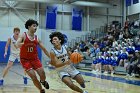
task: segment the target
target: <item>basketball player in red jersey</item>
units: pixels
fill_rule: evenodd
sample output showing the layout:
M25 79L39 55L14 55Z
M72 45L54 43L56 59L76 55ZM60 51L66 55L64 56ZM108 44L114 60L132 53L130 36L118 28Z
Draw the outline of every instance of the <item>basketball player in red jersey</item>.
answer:
M20 47L20 56L21 64L26 71L28 75L29 75L32 80L34 84L40 91L40 93L45 93L45 91L42 87L41 84L47 89L49 89L49 84L45 80L46 78L44 70L40 61L38 57L37 46L41 46L40 47L47 56L49 57L49 53L48 52L45 48L42 43L38 38L36 34L35 36L35 33L37 29L38 24L37 21L30 19L28 20L27 20L25 24L25 28L29 30L28 31L23 33L22 36L19 37L16 44L17 47ZM40 81L38 80L36 75L35 72L35 70L40 77Z

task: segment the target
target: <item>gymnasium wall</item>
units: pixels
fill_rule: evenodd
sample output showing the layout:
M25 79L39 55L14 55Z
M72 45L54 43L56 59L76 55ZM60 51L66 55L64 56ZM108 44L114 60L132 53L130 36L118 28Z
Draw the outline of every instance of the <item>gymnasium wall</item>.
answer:
M140 4L140 0L139 1L139 3L135 4L131 4L131 6L128 6L128 15L132 15L135 14L140 13L140 8L139 10Z
M57 11L58 9L56 24L56 29L61 30L71 30L72 16L72 9L74 8L78 8L83 9L84 13L83 15L82 28L83 31L87 31L87 7L81 6L77 6L65 4L64 5L60 4L51 4L41 3L39 6L39 11L37 9L37 4L32 2L27 2L29 3L23 2L19 2L15 7L15 9L11 9L4 5L1 7L0 8L0 27L9 27L18 26L24 28L24 24L26 20L30 18L39 20L40 26L40 28L44 28L45 30L46 20L46 7L49 6L57 6ZM122 21L122 5L121 0L111 0L108 2L108 0L103 0L99 2L101 2L113 4L117 5L110 8L108 8L108 14L107 12L107 8L99 7L89 7L90 26L89 27L90 30L93 30L100 27L100 26L104 26L105 24L110 23L115 20L116 21ZM37 13L38 14L39 13L39 17L38 17ZM17 11L14 10L17 9Z
M78 36L88 33L87 30L87 16L89 16L90 20L89 25L89 29L90 31L105 25L105 24L110 23L115 20L116 21L121 21L122 19L122 10L121 8L122 6L120 2L122 1L120 0L111 0L108 2L108 0L103 0L100 2L110 3L113 4L117 4L117 6L110 8L108 8L108 14L107 12L107 8L93 7L89 7L89 15L87 15L87 7L80 6L76 6L65 4L67 5L57 4L49 4L43 3L39 4L39 10L37 10L37 4L34 2L18 2L20 3L16 4L15 9L9 8L4 4L0 3L0 45L1 49L0 56L0 62L7 62L8 59L3 59L4 48L7 40L11 35L13 33L13 29L14 27L18 27L21 28L21 32L22 34L26 30L24 26L26 20L30 19L29 18L38 20L39 24L39 28L37 32L37 36L38 34L47 49L50 50L51 45L48 38L49 33L53 32L49 30L46 31L46 27L45 29L46 23L46 7L49 6L57 6L58 10L56 23L56 27L57 31L61 31L68 36L69 40L74 39ZM83 9L84 13L83 16L82 27L82 31L80 32L76 32L71 30L72 14L72 9L74 8L78 8ZM41 53L40 49L39 51L41 57L42 56Z

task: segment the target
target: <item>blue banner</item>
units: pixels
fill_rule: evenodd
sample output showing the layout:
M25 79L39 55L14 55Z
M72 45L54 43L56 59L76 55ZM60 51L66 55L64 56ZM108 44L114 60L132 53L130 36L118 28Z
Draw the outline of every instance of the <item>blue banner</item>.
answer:
M133 4L135 4L139 3L139 0L133 0Z
M82 17L83 11L82 10L74 9L73 8L72 15L72 30L76 30L81 31L82 29Z
M47 7L46 12L46 28L49 29L56 29L56 21L57 11L57 7Z
M131 6L131 0L126 0L126 7Z

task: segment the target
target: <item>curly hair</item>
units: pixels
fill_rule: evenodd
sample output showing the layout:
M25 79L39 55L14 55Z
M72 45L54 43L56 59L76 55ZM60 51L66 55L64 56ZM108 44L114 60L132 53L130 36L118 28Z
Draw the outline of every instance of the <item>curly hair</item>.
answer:
M49 35L50 41L52 44L53 37L58 37L59 40L61 40L61 45L65 44L64 43L64 35L60 32L53 32Z
M27 20L25 24L25 28L28 29L28 26L32 26L30 25L35 24L38 26L38 22L32 19L28 19L30 20Z

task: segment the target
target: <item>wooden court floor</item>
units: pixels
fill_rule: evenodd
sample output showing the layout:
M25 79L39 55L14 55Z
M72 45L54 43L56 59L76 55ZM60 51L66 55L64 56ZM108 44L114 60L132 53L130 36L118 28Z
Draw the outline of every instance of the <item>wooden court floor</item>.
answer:
M83 90L87 90L90 93L140 93L140 78L135 78L129 79L129 80L124 77L126 76L120 76L116 75L113 77L112 77L109 75L97 75L93 74L89 71L81 71L85 80L86 88ZM28 80L28 84L26 85L23 84L23 70L20 64L15 64L11 69L8 74L5 78L4 81L4 85L2 86L0 86L0 93L39 93L39 91L34 86L31 80L29 78ZM68 88L65 84L62 83L55 71L56 70L50 69L49 70L46 66L45 69L45 70L47 78L46 80L48 81L50 85L50 89L45 91L47 92L45 93L77 93ZM0 76L1 76L3 68L4 68L6 64L0 64ZM74 80L73 82L79 86Z

